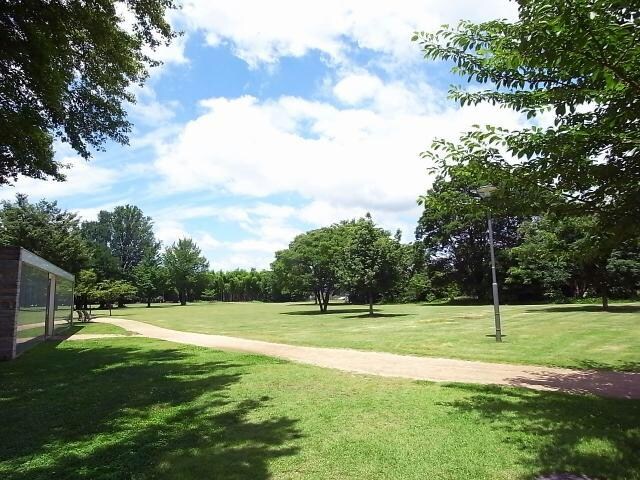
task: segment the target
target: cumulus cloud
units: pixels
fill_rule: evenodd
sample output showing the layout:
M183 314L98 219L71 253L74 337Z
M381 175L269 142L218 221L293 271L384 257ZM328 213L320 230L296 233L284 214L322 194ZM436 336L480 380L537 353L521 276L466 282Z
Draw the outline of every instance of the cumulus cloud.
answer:
M175 141L162 145L155 165L167 188L179 191L207 190L259 197L283 193L295 193L306 199L322 201L348 208L352 207L386 211L403 211L413 207L416 199L428 187L427 164L419 156L434 137L455 137L475 123L493 123L512 128L521 124L521 117L511 111L482 106L459 109L434 107L431 97L421 95L399 83L384 86L381 82L370 101L376 108L354 107L340 108L328 103L287 96L271 101L264 101L248 96L233 99L216 98L203 101L204 113L184 126ZM388 101L388 87L397 91L396 101Z
M0 199L4 200L13 198L16 193L24 193L35 199L45 198L50 199L55 199L77 195L94 194L108 190L118 179L120 175L117 171L90 163L78 157L64 157L59 161L69 168L62 171L66 176L66 182L57 182L49 180L41 180L20 176L13 186L3 186L0 190Z
M394 58L400 61L419 58L419 53L409 40L413 31L436 28L443 23L453 23L462 18L475 20L515 16L516 8L515 3L504 0L488 0L481 2L470 0L455 0L451 2L436 0L369 1L363 0L326 0L322 2L302 2L294 0L278 0L271 2L255 0L238 0L231 2L213 2L209 0L185 0L182 12L182 20L188 29L203 31L208 44L212 46L228 43L233 49L236 55L252 66L277 62L283 56L301 57L311 50L319 51L335 62L344 62L352 49L368 49Z

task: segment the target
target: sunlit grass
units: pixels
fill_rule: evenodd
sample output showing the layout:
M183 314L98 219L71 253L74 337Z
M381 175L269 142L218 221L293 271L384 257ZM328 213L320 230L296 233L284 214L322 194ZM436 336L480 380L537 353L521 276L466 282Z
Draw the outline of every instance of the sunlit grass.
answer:
M13 362L0 363L0 439L0 478L10 480L170 478L281 479L523 479L554 471L583 473L599 479L640 479L640 402L564 395L509 388L440 384L354 375L257 356L222 352L133 337L119 339L41 344Z
M114 316L142 321L178 330L229 335L292 344L363 349L408 354L500 362L562 366L584 368L610 368L640 370L640 303L614 304L609 312L602 312L597 305L544 305L503 307L503 330L505 335L503 344L496 344L493 334L493 311L491 306L376 305L376 317L369 318L366 307L340 304L331 305L328 314L319 314L315 305L303 304L228 303L195 303L183 307L173 304L155 305L151 308L132 306L112 311Z

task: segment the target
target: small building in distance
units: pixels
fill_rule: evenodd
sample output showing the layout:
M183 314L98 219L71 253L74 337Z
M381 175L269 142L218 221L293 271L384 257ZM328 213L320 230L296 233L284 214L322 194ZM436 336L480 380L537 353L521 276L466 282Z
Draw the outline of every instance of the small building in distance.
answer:
M18 247L0 247L0 360L11 360L39 341L61 334L73 324L73 292L75 279L73 275L25 249Z

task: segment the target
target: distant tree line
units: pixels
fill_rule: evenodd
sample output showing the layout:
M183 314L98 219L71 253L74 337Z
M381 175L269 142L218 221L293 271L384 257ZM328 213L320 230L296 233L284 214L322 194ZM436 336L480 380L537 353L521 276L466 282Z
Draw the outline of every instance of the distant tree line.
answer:
M13 202L3 201L0 208L0 245L21 245L76 275L76 303L79 309L96 304L105 309L136 301L145 303L207 301L234 302L258 301L269 302L313 300L322 312L327 312L331 299L369 304L371 314L375 302L417 302L460 299L488 302L491 294L487 226L488 209L493 211L498 274L502 297L507 302L562 301L592 297L628 299L637 297L640 289L640 237L631 237L615 245L605 242L597 227L597 220L589 215L512 215L513 205L502 201L499 194L487 204L473 195L479 181L466 165L436 179L432 187L420 200L424 210L418 222L415 241L402 244L400 232L392 234L376 225L370 215L360 219L345 221L297 235L286 249L277 252L269 270L243 269L213 271L193 239L184 238L164 248L153 234L153 221L136 206L126 205L98 213L97 220L81 222L75 214L61 209L53 202L30 203L26 196L19 194Z

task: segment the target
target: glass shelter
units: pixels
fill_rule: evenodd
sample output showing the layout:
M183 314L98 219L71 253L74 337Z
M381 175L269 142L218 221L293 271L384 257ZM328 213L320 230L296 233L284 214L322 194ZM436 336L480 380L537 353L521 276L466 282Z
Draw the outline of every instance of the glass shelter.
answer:
M74 276L42 258L20 247L0 247L0 359L12 359L34 344L41 340L59 335L73 324L73 300Z

